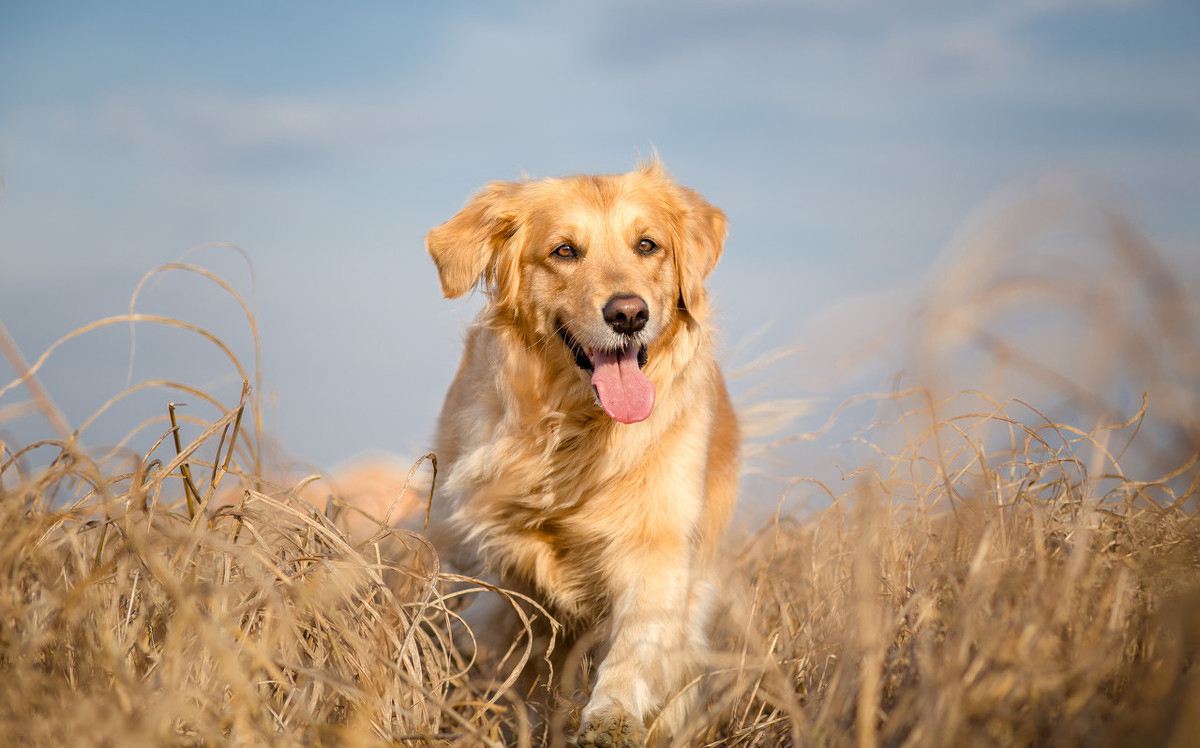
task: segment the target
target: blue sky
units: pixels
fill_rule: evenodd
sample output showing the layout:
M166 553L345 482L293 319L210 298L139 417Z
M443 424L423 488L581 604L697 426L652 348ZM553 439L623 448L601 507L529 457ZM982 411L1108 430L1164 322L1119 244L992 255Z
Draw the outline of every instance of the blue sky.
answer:
M424 446L478 299L444 302L422 245L424 231L452 215L474 189L491 179L624 169L656 147L672 172L726 210L732 223L727 253L712 281L729 349L768 323L773 344L795 339L828 308L889 289L919 287L960 224L995 192L1065 171L1115 197L1178 262L1194 264L1200 217L1200 5L1193 2L748 2L511 4L507 3L3 3L0 12L0 318L31 357L72 326L122 310L142 273L204 242L233 242L255 262L272 426L288 454L327 465L368 447L412 453ZM75 423L125 383L127 332L113 330L69 346L47 369L45 380ZM174 376L231 392L237 388L204 346L148 331L138 347L137 376ZM168 277L147 292L144 309L176 313L228 333L243 351L235 308L198 282ZM228 252L196 255L248 288L248 276ZM139 417L102 423L95 439L111 439ZM15 426L32 435L42 428L31 419Z

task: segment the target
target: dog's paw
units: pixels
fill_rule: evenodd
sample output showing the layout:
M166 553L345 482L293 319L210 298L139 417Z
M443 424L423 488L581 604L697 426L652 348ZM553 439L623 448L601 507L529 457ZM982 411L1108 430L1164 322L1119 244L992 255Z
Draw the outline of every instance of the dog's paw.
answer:
M595 715L585 720L576 737L576 745L580 748L639 748L645 744L646 735L642 724L626 713L619 711Z

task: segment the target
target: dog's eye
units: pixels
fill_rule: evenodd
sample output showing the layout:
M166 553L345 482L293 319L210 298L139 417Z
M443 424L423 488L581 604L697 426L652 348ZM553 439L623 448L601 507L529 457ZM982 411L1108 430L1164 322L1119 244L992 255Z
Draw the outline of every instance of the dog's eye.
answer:
M648 238L642 238L638 245L638 251L645 255L653 254L658 249L658 245L652 240Z
M559 244L553 251L551 255L561 258L569 259L578 257L578 249L569 243Z

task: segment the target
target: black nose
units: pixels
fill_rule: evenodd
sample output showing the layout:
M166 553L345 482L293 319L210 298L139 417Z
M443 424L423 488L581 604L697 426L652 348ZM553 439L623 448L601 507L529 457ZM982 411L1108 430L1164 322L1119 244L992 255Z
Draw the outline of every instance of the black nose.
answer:
M633 334L643 329L649 318L649 311L646 302L640 297L633 295L619 295L611 298L603 308L603 315L605 320L614 331L623 334Z

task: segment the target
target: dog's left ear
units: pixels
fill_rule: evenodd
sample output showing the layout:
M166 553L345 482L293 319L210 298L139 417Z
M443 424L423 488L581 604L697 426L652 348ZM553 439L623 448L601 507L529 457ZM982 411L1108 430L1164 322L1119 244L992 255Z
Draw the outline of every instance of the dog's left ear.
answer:
M492 289L503 283L506 269L498 263L501 250L517 231L517 194L522 185L518 182L492 182L473 197L462 210L446 222L429 231L426 236L426 247L437 268L444 297L451 298L462 296L482 280L485 287Z
M706 310L707 296L704 286L704 281L714 268L721 256L727 232L727 222L725 214L690 188L680 187L686 212L684 223L684 246L675 254L676 270L680 288L680 306L688 311L693 316L699 316Z

